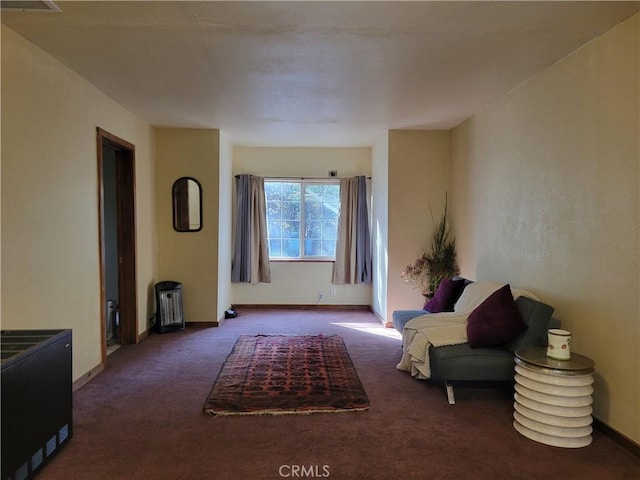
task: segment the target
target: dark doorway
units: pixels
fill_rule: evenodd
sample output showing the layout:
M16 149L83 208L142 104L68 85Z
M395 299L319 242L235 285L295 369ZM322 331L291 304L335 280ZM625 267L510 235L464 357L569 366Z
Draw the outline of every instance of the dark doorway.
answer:
M103 364L106 364L107 344L134 344L138 342L137 329L136 262L135 205L135 146L97 127L97 143L99 186L99 216L101 295L101 314L102 354Z

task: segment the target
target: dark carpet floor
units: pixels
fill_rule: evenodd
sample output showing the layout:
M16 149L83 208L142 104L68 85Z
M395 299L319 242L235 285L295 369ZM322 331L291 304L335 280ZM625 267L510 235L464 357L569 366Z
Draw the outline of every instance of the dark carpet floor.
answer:
M38 480L75 479L165 479L212 480L306 478L359 479L367 480L426 479L634 479L640 478L640 459L596 429L592 445L579 449L562 449L536 443L518 434L512 426L513 404L511 388L457 388L455 406L448 405L442 386L416 380L395 368L401 353L401 340L393 330L383 328L371 313L361 311L293 310L255 310L244 311L218 328L189 327L179 332L151 335L138 345L122 347L108 357L108 369L74 393L74 437L39 475ZM342 335L371 403L369 411L277 416L211 417L202 412L203 405L220 368L240 334L306 334L335 333Z

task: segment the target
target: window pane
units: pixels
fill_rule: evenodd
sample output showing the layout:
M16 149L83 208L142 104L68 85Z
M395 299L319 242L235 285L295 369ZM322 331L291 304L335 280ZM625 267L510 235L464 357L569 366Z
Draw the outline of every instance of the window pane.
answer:
M289 220L300 220L300 203L296 202L286 201L282 206L282 215L284 219Z
M289 240L283 240L283 252L282 257L292 258L296 258L300 256L300 245L299 240L287 239Z
M314 201L307 200L305 203L305 221L307 222L309 221L320 220L322 219L323 207L321 203Z
M265 190L265 195L268 200L282 200L282 184L278 182L265 182L264 186Z
M337 235L337 222L333 221L322 221L322 238L326 240L332 240L335 242Z
M305 256L322 256L321 247L321 240L317 239L305 239Z
M270 239L269 242L269 253L270 257L281 257L282 255L282 244L281 240L277 239Z
M267 219L280 219L282 215L282 202L279 200L271 200L267 196L266 209L266 213Z
M323 202L328 203L333 203L337 205L339 204L339 192L340 190L339 185L330 184L332 185L323 185Z
M268 232L268 238L273 239L277 239L282 238L283 231L282 230L282 222L278 220L272 220L267 222Z
M309 221L305 223L305 238L309 238L318 239L322 238L321 222L315 221Z
M322 219L326 220L337 221L339 216L339 205L331 203L324 203L322 211Z
M321 251L321 256L335 257L335 253L336 241L334 240L322 240Z
M266 181L265 190L267 213L268 235L271 257L288 258L321 257L335 258L336 229L340 209L339 202L339 184L299 182L294 181L284 182ZM300 243L300 237L304 238L303 244ZM305 228L301 231L303 224Z
M296 239L300 237L300 221L283 221L282 224L282 237L289 239Z
M282 187L282 199L286 201L291 201L300 202L301 183L281 183Z
M305 184L305 194L308 199L313 199L317 201L322 201L322 196L323 186L318 184Z

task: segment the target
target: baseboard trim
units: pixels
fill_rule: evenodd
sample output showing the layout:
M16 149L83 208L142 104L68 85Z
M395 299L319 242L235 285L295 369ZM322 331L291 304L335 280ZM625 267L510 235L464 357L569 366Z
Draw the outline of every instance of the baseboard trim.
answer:
M185 322L185 326L187 327L191 326L206 327L208 328L213 327L219 327L221 322L217 321L206 321L204 322Z
M593 426L608 437L635 456L640 458L640 445L635 442L600 420L594 417L593 420Z
M371 308L371 311L383 327L387 328L392 327L393 327L393 324L390 322L385 322L384 318L377 312L375 311Z
M318 304L234 304L233 307L235 310L244 309L288 309L311 310L352 310L371 311L371 307L368 305L358 305Z
M72 391L74 392L86 384L90 382L93 378L104 370L104 365L101 363L93 368L73 382Z
M139 343L148 337L149 331L150 330L146 329L137 336L137 343Z

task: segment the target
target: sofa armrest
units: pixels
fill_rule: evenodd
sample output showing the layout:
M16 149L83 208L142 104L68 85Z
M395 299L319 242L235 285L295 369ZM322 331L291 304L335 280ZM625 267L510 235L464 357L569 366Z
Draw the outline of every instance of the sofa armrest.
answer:
M431 312L423 310L395 310L392 314L393 326L398 332L403 333L404 325L409 321L413 319Z

